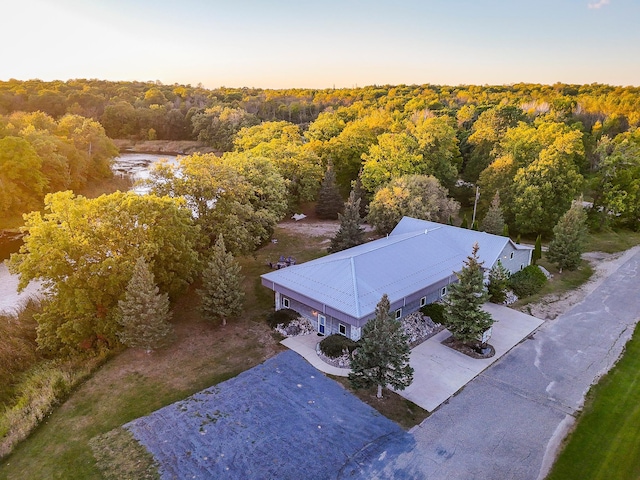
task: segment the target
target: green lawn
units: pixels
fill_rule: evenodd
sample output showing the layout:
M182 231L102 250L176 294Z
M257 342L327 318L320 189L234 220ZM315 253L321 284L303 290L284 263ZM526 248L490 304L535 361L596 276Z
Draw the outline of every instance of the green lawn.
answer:
M586 244L585 251L599 251L609 253L614 253L626 250L640 244L640 232L635 232L627 230L622 230L614 232L609 232L593 233L588 235Z
M547 480L636 480L640 478L640 326L637 326L633 337L627 345L623 356L616 366L590 390L583 412L578 419L575 430L569 437Z

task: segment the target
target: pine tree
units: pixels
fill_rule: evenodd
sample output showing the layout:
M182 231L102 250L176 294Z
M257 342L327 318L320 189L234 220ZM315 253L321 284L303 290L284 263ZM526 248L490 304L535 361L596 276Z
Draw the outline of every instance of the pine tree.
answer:
M472 224L472 230L478 231L479 229L479 225L478 220L474 220Z
M227 319L240 314L243 306L244 294L241 286L242 278L240 272L241 268L236 261L231 253L226 251L223 236L220 234L212 250L211 258L204 269L202 277L203 287L198 291L201 301L200 310L204 318L214 321L221 321L223 326L226 325Z
M499 193L496 191L490 207L482 222L482 230L488 233L499 235L504 235L504 229L506 225L503 217L502 210L500 206L500 200Z
M329 252L334 253L364 243L364 231L361 226L362 220L360 216L360 199L356 197L356 193L352 190L348 200L345 204L343 214L338 214L340 221L340 227L330 244Z
M461 223L460 227L463 228L468 229L469 227L467 215L465 214L463 217L462 223Z
M413 369L409 363L410 350L407 337L402 328L401 323L394 319L389 313L390 305L387 295L384 294L377 306L375 312L375 318L367 322L363 328L362 337L351 361L351 367L352 371L349 375L350 384L356 389L377 386L377 398L382 398L382 389L388 385L397 390L403 390L413 382Z
M445 299L444 324L456 339L466 344L476 343L484 332L493 324L493 319L490 314L481 308L488 297L484 287L482 263L478 261L477 253L479 249L477 242L473 248L472 255L467 258L461 271L457 274L458 282L450 285L448 294Z
M549 245L548 251L546 255L548 259L558 267L560 272L564 269L573 270L577 269L580 264L584 246L584 242L587 231L586 222L587 216L583 208L580 203L575 202L572 206L560 219L553 230L554 236Z
M541 241L541 235L538 235L536 239L535 245L534 249L532 253L532 265L536 265L537 261L541 259L542 258Z
M502 236L507 237L509 237L509 229L507 224L505 222L502 232Z
M521 236L519 233L516 238L516 244L520 244L521 242Z
M319 219L336 219L342 210L344 203L337 186L335 172L332 165L329 164L321 185L315 210Z
M502 264L499 259L498 261L491 269L488 276L489 282L487 286L489 300L494 303L501 304L505 301L510 273Z
M137 261L131 278L125 291L124 298L118 302L117 319L121 329L117 334L121 342L126 346L144 348L148 353L155 348L162 346L173 329L169 322L171 315L167 293L160 294L159 289L155 282L154 276L144 258L140 257Z
M367 197L363 188L361 179L362 169L361 169L357 178L351 182L352 190L354 192L356 200L360 200L360 207L359 211L360 217L364 219L367 214L367 209L369 202L368 197Z

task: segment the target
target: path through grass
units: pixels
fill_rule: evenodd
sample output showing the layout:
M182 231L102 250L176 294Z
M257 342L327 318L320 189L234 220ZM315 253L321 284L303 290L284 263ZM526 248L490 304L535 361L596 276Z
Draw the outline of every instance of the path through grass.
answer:
M579 417L576 427L558 458L547 480L637 480L640 475L640 326L636 326L635 333L626 346L624 355L613 369L589 392L583 413Z

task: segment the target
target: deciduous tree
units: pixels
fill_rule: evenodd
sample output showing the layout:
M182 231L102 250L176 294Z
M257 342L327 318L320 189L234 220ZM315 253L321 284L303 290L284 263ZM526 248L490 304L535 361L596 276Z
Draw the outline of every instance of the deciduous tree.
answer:
M370 205L370 209L367 219L369 224L373 225L379 233L385 235L389 233L402 218L406 216L443 223L447 222L449 216L457 215L460 206L455 200L448 198L447 192L434 177L422 175L407 175L393 180L386 186L377 191Z
M375 317L367 322L363 328L362 337L359 342L359 347L354 353L351 363L352 370L349 374L349 380L354 388L366 388L377 385L377 397L382 398L382 389L389 386L397 390L403 390L412 383L414 370L409 363L410 350L407 337L402 328L401 323L393 318L389 313L390 305L387 295L384 294L377 306L375 312Z
M44 350L53 353L90 348L97 340L112 345L119 327L115 318L115 308L122 296L138 258L142 256L151 265L160 290L174 297L190 283L198 269L198 257L195 248L198 233L189 211L182 200L169 198L118 192L89 200L81 196L75 197L72 192L60 192L45 196L45 213L33 212L25 217L25 243L19 254L13 254L9 263L10 271L20 275L19 288L24 288L32 280L41 280L48 297L38 318L38 345Z

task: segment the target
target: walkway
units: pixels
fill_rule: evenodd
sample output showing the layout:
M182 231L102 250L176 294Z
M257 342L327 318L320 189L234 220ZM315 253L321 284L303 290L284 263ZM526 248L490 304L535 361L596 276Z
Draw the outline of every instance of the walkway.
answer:
M415 371L413 383L406 389L396 393L429 411L433 411L462 388L470 381L496 361L534 331L543 321L506 307L487 303L484 308L491 313L496 321L493 328L493 335L489 343L495 347L496 355L487 359L473 359L440 343L451 334L444 330L413 349L411 353L410 362ZM320 371L333 375L347 377L350 370L331 366L319 358L316 352L316 344L323 338L314 334L295 337L290 337L280 342L299 354Z

